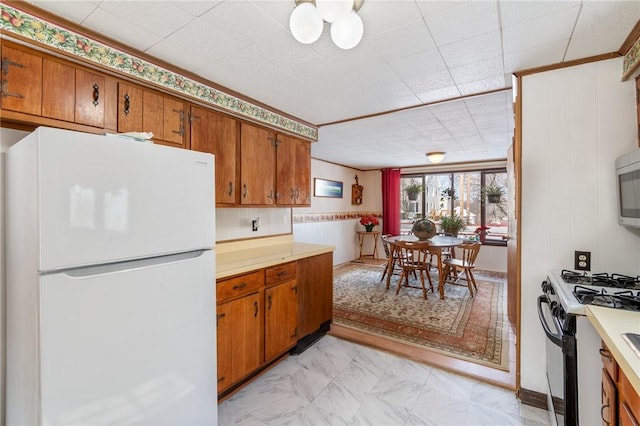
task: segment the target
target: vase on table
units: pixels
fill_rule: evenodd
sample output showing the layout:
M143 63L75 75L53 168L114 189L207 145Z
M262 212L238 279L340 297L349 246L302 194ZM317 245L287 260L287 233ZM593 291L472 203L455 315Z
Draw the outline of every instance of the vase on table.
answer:
M366 232L372 232L373 229L375 225L373 224L366 224L368 225L364 225L366 230Z

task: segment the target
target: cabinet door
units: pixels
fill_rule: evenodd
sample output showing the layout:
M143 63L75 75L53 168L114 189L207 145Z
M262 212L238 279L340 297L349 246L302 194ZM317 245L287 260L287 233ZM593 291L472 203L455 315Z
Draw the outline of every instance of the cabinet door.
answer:
M297 196L296 201L296 205L311 206L311 143L307 141L297 140L296 145L296 190Z
M76 70L72 65L44 58L43 64L42 116L65 121L73 122L75 112Z
M618 416L619 424L623 426L640 426L640 396L633 387L629 380L624 373L620 372L619 377L618 388L619 411Z
M263 359L262 352L263 320L262 303L261 298L264 293L256 293L235 300L218 305L218 331L217 335L218 355L218 391L222 391L243 378L261 366Z
M275 191L274 185L275 181L275 134L271 131L248 124L242 122L241 129L241 181L242 185L240 199L241 204L258 205L274 205Z
M76 69L75 112L75 122L81 124L97 127L104 128L105 120L105 78L98 74L85 71L80 69Z
M282 135L278 135L277 154L277 170L276 175L277 203L281 205L310 205L310 143L293 137Z
M43 63L41 57L33 54L28 53L23 50L4 45L2 48L2 85L1 108L5 109L35 115L41 115L42 97L42 81Z
M295 345L297 341L297 315L298 305L297 284L297 280L290 280L266 289L265 292L265 361L269 361L284 353Z
M143 92L141 88L131 85L123 83L118 83L118 132L137 132L144 131L143 126L143 119L142 115L143 107Z
M602 426L616 425L618 424L617 419L617 391L615 383L608 374L607 370L603 368L602 373L602 390L601 402L602 406L601 413Z
M152 132L153 134L153 139L164 139L163 123L164 115L164 109L163 96L154 92L147 91L143 91L143 99L142 106L143 104L142 117L142 127L137 131Z
M298 336L302 338L318 330L322 324L332 319L333 315L333 253L327 253L303 259L298 261L297 275L298 279L299 293L298 299L299 305L299 315Z
M236 163L237 157L237 123L235 119L197 107L191 107L190 114L190 121L191 149L215 154L215 170L216 204L235 204L237 189Z
M173 146L185 148L185 104L178 99L165 96L163 99L163 140L169 142Z

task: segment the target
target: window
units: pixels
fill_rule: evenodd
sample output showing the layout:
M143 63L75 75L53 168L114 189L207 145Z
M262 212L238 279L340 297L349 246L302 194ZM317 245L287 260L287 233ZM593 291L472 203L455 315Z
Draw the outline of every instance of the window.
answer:
M472 235L478 227L485 226L489 228L484 242L490 244L505 245L508 233L507 194L507 180L506 169L408 175L403 175L401 179L401 229L404 234L409 232L414 221L425 217L432 220L439 225L441 217L453 214L464 218L466 222L466 227L460 231L458 235L465 236ZM490 188L494 189L495 196L487 197ZM412 189L419 191L413 196Z

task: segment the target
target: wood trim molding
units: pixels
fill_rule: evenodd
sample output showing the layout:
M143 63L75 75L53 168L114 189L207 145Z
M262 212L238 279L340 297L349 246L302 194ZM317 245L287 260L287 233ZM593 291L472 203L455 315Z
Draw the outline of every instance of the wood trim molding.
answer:
M633 75L640 65L640 21L639 21L627 38L621 49L622 51L628 44L629 46L624 52L623 72L622 81L626 80Z
M547 395L542 393L530 390L524 389L520 389L518 392L518 396L523 404L546 410L548 410L547 403Z
M515 72L514 74L518 77L522 77L528 75L575 66L584 64L594 62L616 58L622 56L616 52L612 52L608 53L580 59L564 62L528 69Z
M161 61L138 52L130 53L131 49L112 46L118 44L111 40L104 42L105 37L87 36L83 30L78 31L65 28L53 20L49 21L41 17L44 13L30 13L25 10L37 11L37 8L22 2L10 2L10 4L0 2L0 33L16 37L26 43L46 49L100 68L144 82L184 97L192 98L213 108L261 124L314 141L318 139L318 131L317 127L265 107L259 103L231 92L218 89L212 84L182 70L175 72L176 67L165 64L159 65Z

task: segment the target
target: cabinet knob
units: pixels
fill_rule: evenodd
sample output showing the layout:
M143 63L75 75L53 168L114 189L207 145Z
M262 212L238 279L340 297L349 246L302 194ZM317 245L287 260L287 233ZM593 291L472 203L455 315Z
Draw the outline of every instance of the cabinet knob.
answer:
M246 198L248 193L248 189L246 184L243 184L243 197Z
M229 182L229 189L228 194L230 197L233 193L233 183L231 182Z

